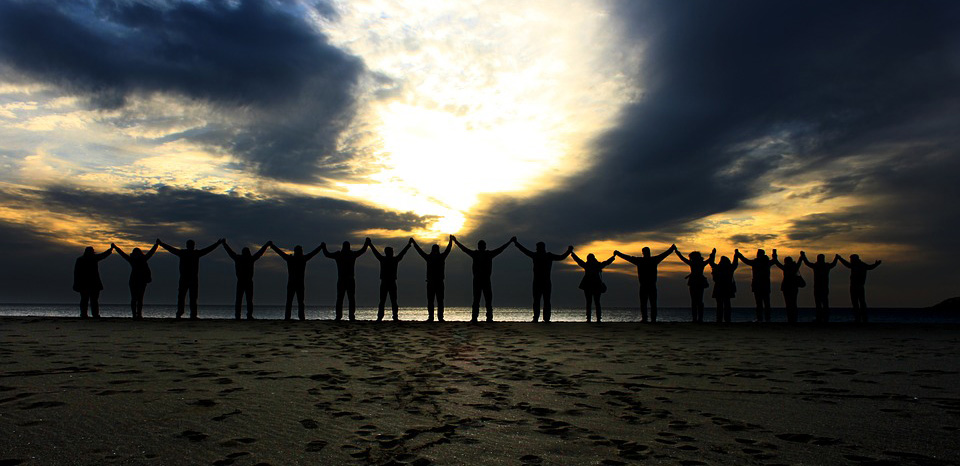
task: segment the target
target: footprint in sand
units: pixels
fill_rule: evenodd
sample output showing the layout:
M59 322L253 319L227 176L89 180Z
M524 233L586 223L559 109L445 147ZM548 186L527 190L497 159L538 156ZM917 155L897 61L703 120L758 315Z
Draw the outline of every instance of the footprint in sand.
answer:
M200 432L189 430L185 430L179 436L187 439L192 442L198 442L202 441L208 437L208 435Z
M193 402L188 403L188 404L196 406L205 407L211 407L216 405L217 403L213 400L205 399L201 399Z
M309 429L317 429L320 425L315 421L311 419L304 419L299 421L299 422L304 428Z
M306 452L319 452L323 450L327 446L328 442L321 440L315 440L308 443L305 449Z
M57 401L39 401L41 402L36 402L26 406L20 408L24 410L30 409L45 408L57 407L66 405L66 403Z

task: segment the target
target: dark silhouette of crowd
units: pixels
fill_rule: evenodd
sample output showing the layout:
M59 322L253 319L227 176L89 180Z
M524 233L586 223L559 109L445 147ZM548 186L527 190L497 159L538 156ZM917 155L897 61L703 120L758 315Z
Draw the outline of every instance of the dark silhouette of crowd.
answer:
M847 261L838 254L828 263L824 254L819 254L815 262L809 261L802 250L798 258L786 257L781 261L775 248L769 257L759 248L754 259L749 259L736 250L732 259L722 255L718 261L715 248L706 259L698 250L685 255L673 245L659 255L652 255L649 248L643 247L641 256L631 256L616 250L607 260L599 261L592 252L583 259L569 245L562 254L548 252L544 242L537 242L534 250L527 249L514 237L496 249L488 249L485 240L478 241L476 249L470 249L451 234L444 250L435 243L427 253L412 237L396 255L392 247L384 247L382 254L368 237L357 251L345 240L339 250L329 251L325 242L307 254L299 244L289 253L268 240L255 252L244 246L238 254L222 238L205 248L197 249L194 240L187 240L184 248L177 248L158 239L147 253L135 247L129 255L112 242L109 249L99 253L89 246L75 262L73 289L80 294L81 317L100 317L99 296L104 287L99 274L99 263L115 251L132 266L129 281L133 319L142 319L145 290L152 279L148 262L160 246L179 258L179 277L176 318L182 318L189 303L190 319L198 319L199 266L201 258L222 246L235 265L236 279L235 318L240 320L245 302L247 319L254 319L254 266L269 248L286 262L288 276L284 319L291 320L293 299L297 298L298 318L305 321L305 279L307 262L319 253L335 261L337 270L335 320L342 320L344 299L348 301L348 320L356 320L356 262L369 248L380 264L380 288L377 321L384 320L386 300L390 299L393 321L399 320L397 277L400 262L412 246L426 263L426 279L429 321L437 320L444 321L444 293L445 261L454 244L472 259L473 293L471 322L478 322L481 298L485 305L485 321L492 322L494 318L492 273L494 260L512 244L533 262L532 302L533 322L551 319L552 264L570 257L584 272L578 287L584 292L586 321L602 322L601 296L608 290L603 278L603 269L620 258L636 266L642 322L655 323L657 319L657 286L658 266L673 253L690 269L684 278L689 289L691 322L704 322L704 292L711 286L705 274L706 267L710 265L713 284L712 298L716 301L716 322L731 323L731 302L737 291L735 272L741 261L752 270L751 288L756 304L756 322L770 322L771 266L782 270L780 290L783 294L787 322L798 322L798 295L806 283L800 271L804 265L813 270L813 290L817 323L829 322L829 272L839 263L850 269L850 291L855 322L862 323L868 321L865 288L867 272L881 265L881 260L868 265L855 253Z

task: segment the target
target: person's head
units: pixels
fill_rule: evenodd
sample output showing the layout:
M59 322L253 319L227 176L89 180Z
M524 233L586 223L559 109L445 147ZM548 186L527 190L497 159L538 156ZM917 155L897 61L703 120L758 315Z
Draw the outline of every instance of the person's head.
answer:
M480 240L478 243L478 249L482 251L485 250L486 250L486 243L484 240Z
M597 262L595 255L593 253L589 253L587 256L587 262Z
M859 262L860 260L860 258L858 254L851 254L850 259L851 262Z
M341 250L345 252L350 251L350 245L349 241L345 241L342 243L342 247Z
M139 257L143 255L143 254L140 248L137 247L133 249L131 255L134 257Z
M793 258L788 256L784 260L784 265L788 265L789 266L794 264L794 260Z
M722 256L719 262L719 265L725 266L729 266L731 263L730 259L726 256Z
M296 245L294 248L294 254L299 256L303 254L303 250L301 245Z
M763 249L758 249L757 252L757 258L765 257L766 255L765 250Z
M546 252L545 251L545 243L543 242L537 242L536 245L536 251L540 253Z
M391 247L385 247L384 251L386 257L393 257L394 253L394 249Z
M702 260L702 256L700 252L698 251L694 251L689 254L690 259L699 261Z
M192 250L195 249L195 242L191 239L186 241L186 247L188 250Z
M651 253L649 247L645 247L643 248L642 249L642 253L643 257L650 257Z
M94 255L94 248L90 246L89 246L84 249L84 256L90 256Z
M249 247L243 247L241 253L244 257L250 256L251 254Z
M825 255L823 254L818 254L817 257L817 263L824 263L825 261Z
M434 254L439 254L440 250L439 245L434 244L431 249L431 253Z

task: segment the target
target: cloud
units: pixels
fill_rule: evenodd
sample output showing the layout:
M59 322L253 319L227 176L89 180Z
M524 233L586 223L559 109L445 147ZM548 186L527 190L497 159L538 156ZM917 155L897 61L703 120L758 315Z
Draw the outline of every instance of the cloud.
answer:
M323 174L344 170L337 164L349 156L338 151L338 140L355 115L357 86L365 72L363 61L333 46L309 19L309 12L330 16L329 6L306 12L303 5L281 2L211 0L207 2L170 1L152 3L100 1L81 3L6 0L0 3L0 61L30 79L56 85L71 93L86 96L93 108L114 109L126 107L131 99L162 93L204 103L222 114L225 122L215 121L200 129L179 136L226 150L265 175L284 179L309 180Z
M779 237L775 234L737 234L729 237L729 241L736 244L753 245L767 243Z

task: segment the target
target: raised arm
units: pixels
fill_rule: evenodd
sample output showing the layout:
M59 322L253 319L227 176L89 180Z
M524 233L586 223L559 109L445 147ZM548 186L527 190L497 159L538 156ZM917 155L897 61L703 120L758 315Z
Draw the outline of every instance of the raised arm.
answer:
M838 253L835 257L835 260L839 260L841 264L848 268L851 268L851 264L840 256Z
M800 251L800 257L799 261L803 264L807 266L807 267L814 268L814 267L813 263L808 260L804 251Z
M608 259L600 263L600 267L601 269L609 265L615 261L616 257L616 255L610 255L612 256Z
M218 241L211 245L198 251L199 256L203 256L210 253L211 252L222 244L225 243L225 239L221 237Z
M659 264L661 262L667 258L672 252L676 250L676 246L674 243L673 245L661 254L654 256L654 261Z
M177 256L180 256L180 249L174 247L166 243L159 239L157 239L157 244L158 244L166 250L171 253Z
M335 253L331 253L327 248L325 242L322 242L319 247L324 256L328 258L334 259L336 258L336 254Z
M782 270L784 270L784 268L781 262L779 261L776 248L774 249L772 253L772 264L776 266L778 268Z
M316 247L316 248L303 256L305 261L307 261L311 259L317 255L321 250L323 245L321 242L321 246Z
M534 252L526 248L521 244L517 241L514 241L514 245L525 255L532 258L534 257Z
M229 257L234 260L237 260L239 256L236 254L234 250L230 247L226 241L224 241L223 246Z
M416 241L412 238L410 240L410 244L412 244L415 249L422 258L427 259L427 253L424 252Z
M734 260L733 258L732 266L731 270L736 270L739 264L739 261L735 254Z
M881 260L878 260L873 263L874 264L868 265L866 265L867 270L872 270L879 266L882 262Z
M495 257L503 252L511 243L515 242L516 238L517 237L513 237L500 247L497 248L491 251L493 257Z
M613 255L621 258L631 263L636 265L638 260L642 258L634 256L633 256L621 253L619 250L615 250Z
M145 254L145 260L149 260L156 252L158 247L158 244L159 243L155 242L151 249Z
M445 249L441 254L441 257L445 258L448 256L452 249L453 243L453 235L450 235L450 239L448 239L448 243Z
M263 245L257 252L253 254L253 260L257 260L261 257L262 257L265 252L269 246L273 242L269 241ZM224 245L225 249L227 246L225 241Z
M370 244L370 249L377 260L380 261L384 258L383 257L374 245Z
M472 257L474 256L474 251L465 246L461 243L459 241L456 237L451 235L451 238L453 241L463 252Z
M359 257L363 255L370 246L372 246L372 242L370 238L368 236L365 240L363 245L359 250L354 253L355 257Z
M288 254L279 248L274 244L272 242L268 242L269 246L275 253L281 257L281 258L286 259L290 256Z
M412 245L412 242L408 242L406 246L398 253L396 257L398 262L401 260L408 251Z
M690 264L690 263L689 259L685 258L682 254L678 249L675 249L676 256L677 255L680 259L681 261L688 265Z
M828 269L832 269L833 268L837 265L840 258L839 255L835 255L833 261L828 264Z
M571 244L564 253L560 255L554 254L550 254L550 258L555 261L560 261L564 260L571 254L573 250L573 246Z
M752 260L747 258L739 252L738 248L735 252L735 258L738 258L743 262L749 266L753 266L756 259Z
M112 254L114 248L112 246L106 250L105 251L95 255L96 261L100 261L106 258Z
M585 267L585 265L584 261L579 258L575 252L571 252L571 256L576 263L581 267Z
M709 257L708 258L707 262L710 263L715 263L716 253L717 252L716 248L713 248Z
M111 248L115 249L120 256L125 260L129 261L129 256L121 249L114 243L111 243Z

